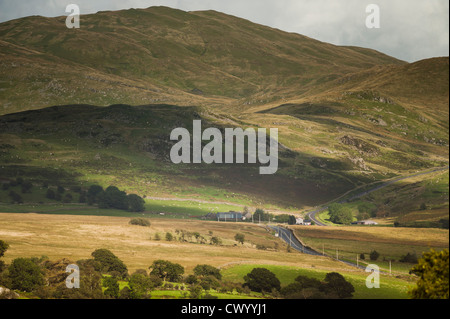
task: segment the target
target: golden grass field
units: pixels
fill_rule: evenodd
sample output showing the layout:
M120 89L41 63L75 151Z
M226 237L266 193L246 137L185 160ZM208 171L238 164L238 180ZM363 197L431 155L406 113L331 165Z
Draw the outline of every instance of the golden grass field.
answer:
M353 240L361 242L366 242L400 244L415 246L428 246L438 248L449 248L449 230L444 229L426 228L412 228L378 227L333 226L321 227L311 227L293 226L293 228L300 237L306 237L341 240Z
M182 264L189 274L197 264L208 264L223 268L242 263L282 265L333 271L355 271L355 269L326 257L317 257L294 252L287 252L286 246L281 240L276 238L263 227L254 224L242 223L188 220L160 219L152 219L150 227L134 226L129 224L130 218L122 217L88 216L0 213L0 239L6 241L10 246L3 259L8 263L19 257L37 257L46 256L52 260L66 258L74 262L78 260L90 258L93 251L100 248L109 249L127 264L130 273L137 269L147 269L156 259L164 259ZM165 240L165 233L169 231L174 235L176 229L199 233L208 239L208 244L203 244ZM209 245L210 232L222 240L222 246ZM233 239L237 232L245 234L246 243L240 245ZM256 249L256 244L265 245L271 249L265 250ZM161 241L153 240L156 233L161 235ZM273 249L278 242L278 250Z
M413 264L405 264L397 262L408 253L415 254L419 257L425 252L432 250L430 249L439 250L449 248L449 230L432 228L408 228L376 226L338 226L316 227L293 226L292 228L297 236L307 245L319 251L323 251L327 254L334 256L337 250L340 257L356 262L356 256L364 253L367 257L374 249L381 255L376 263L385 268L389 266L385 263L389 260L396 261L395 270L404 273L408 273Z

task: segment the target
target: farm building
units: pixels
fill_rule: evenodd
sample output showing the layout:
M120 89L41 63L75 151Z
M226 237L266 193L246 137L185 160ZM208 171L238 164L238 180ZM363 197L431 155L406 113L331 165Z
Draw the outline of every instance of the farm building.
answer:
M219 221L241 221L245 219L242 213L240 212L235 212L231 211L229 212L209 213L206 216L205 215L203 219L207 219ZM250 217L251 219L251 214Z
M229 211L231 212L221 213L217 213L216 217L218 221L236 221L236 220L240 221L244 218L243 217L241 212L235 212Z
M309 220L301 218L296 218L296 225L301 225L310 226L311 224L311 220Z

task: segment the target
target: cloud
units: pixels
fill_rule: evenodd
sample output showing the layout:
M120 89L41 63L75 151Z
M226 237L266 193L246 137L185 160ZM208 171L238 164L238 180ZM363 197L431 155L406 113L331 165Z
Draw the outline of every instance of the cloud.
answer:
M366 0L226 0L97 0L36 0L30 1L0 0L0 22L29 15L57 16L65 14L65 6L70 3L77 3L80 7L82 14L93 13L102 10L117 10L131 8L145 8L157 5L162 5L187 11L204 10L214 10L241 17L251 21L291 32L299 33L322 41L335 44L368 47L410 62L431 57L449 55L449 2L445 0ZM381 11L381 29L367 29L365 25L366 13L366 6L372 3L377 4Z

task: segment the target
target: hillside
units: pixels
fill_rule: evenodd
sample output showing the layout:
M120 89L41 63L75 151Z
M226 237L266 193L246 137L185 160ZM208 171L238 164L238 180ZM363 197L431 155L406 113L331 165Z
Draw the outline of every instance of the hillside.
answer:
M338 78L344 75L379 65L395 64L400 65L405 63L373 50L348 47L339 47L296 34L287 33L214 11L196 12L185 12L164 7L153 7L143 10L134 9L111 12L102 12L82 17L82 26L79 30L65 28L65 17L49 18L36 16L0 23L0 69L2 94L0 101L2 108L1 113L5 113L46 106L69 104L92 104L96 105L165 103L191 105L195 103L208 106L278 100L289 95L302 93L318 84Z
M253 206L276 205L284 208L303 209L327 202L356 187L398 175L448 165L448 128L449 78L448 57L406 63L371 49L330 45L301 35L284 32L214 11L188 12L162 7L105 12L82 16L82 27L77 30L65 28L65 17L49 18L35 16L0 23L0 177L8 181L20 176L39 184L43 182L68 186L98 183L104 186L115 185L127 191L149 196L226 200ZM258 127L279 129L280 156L279 171L273 176L259 176L256 165L173 165L168 157L171 146L170 133L176 127L191 128L193 119L201 119L206 127ZM448 209L448 200L439 199L438 207Z

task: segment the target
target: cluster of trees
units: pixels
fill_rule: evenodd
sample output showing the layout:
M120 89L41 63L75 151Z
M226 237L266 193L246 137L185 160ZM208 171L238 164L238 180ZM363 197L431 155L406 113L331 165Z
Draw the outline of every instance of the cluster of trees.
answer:
M259 208L257 209L256 209L253 215L253 221L256 222L268 222L274 219L274 215L266 212L263 209Z
M45 199L60 201L64 203L70 203L76 201L78 196L78 203L87 203L91 205L97 204L101 208L111 208L123 210L127 210L133 212L141 212L145 210L145 202L143 198L135 194L131 194L127 195L124 191L119 190L116 186L110 186L105 189L98 185L92 185L86 191L79 186L74 186L70 188L71 192L61 185L54 187L49 187L48 183L44 182L41 186L46 189ZM20 187L22 194L32 193L33 185L30 181L25 181L23 178L19 177L14 180L2 185L2 190L6 191L9 190L8 196L10 197L12 203L23 203L23 196L17 192L17 189L10 189L13 187Z
M286 285L288 286L281 287L280 281L273 272L264 268L254 268L251 272L244 277L244 286L255 292L270 293L275 296L281 295L281 297L288 299L325 299L329 298L336 299L343 299L352 298L353 294L355 290L352 284L345 280L345 279L341 274L334 272L327 274L323 282L314 278L310 278L305 276L298 276L293 283Z
M376 217L377 211L377 206L371 203L367 202L361 202L358 206L358 214L357 219L359 220L363 220Z
M56 191L52 188L48 188L46 194L46 198L52 200L61 201L64 203L69 203L73 202L74 198L74 196L69 192L67 192L65 188L61 186L57 186ZM80 193L80 202L83 202L82 196ZM77 192L81 192L81 190Z
M133 212L141 212L145 210L145 202L143 198L135 194L131 194L127 195L126 192L120 190L115 186L110 186L105 189L98 185L91 185L86 194L86 200L89 205L97 204L99 208L111 208L123 210L127 210Z
M406 263L416 264L418 262L418 258L416 254L417 253L410 253L408 252L407 254L402 256L399 260L399 262ZM376 250L372 250L369 255L369 257L371 261L375 261L379 259L380 255ZM359 259L361 260L365 260L365 258L366 258L364 253L362 253L359 255ZM395 260L391 259L389 260L393 261Z
M281 215L276 215L274 219L275 222L287 224L291 225L295 225L296 223L296 218L294 215L284 214L279 214Z
M294 282L286 286L281 289L281 294L284 298L291 299L347 299L352 298L355 291L353 285L349 282L340 274L336 272L330 272L332 273L327 273L323 281L313 278L306 277L301 275L296 278Z
M188 242L202 244L206 244L217 245L222 245L222 240L219 236L214 236L212 231L209 231L209 238L205 235L203 235L198 232L192 232L180 229L176 229L174 235L170 232L166 232L164 239L167 241L172 241L177 240L181 242ZM160 233L154 233L153 239L158 241L163 239Z
M31 193L33 185L30 181L26 181L22 178L21 177L17 177L16 179L7 183L2 184L2 190L6 191L9 190L8 196L10 197L12 203L22 204L23 200L22 195L11 189L9 188L16 187L20 187L20 191L22 194Z
M342 204L336 203L332 203L334 204L329 205L328 209L329 213L330 221L336 224L351 224L353 220L353 216L352 212L350 208Z

